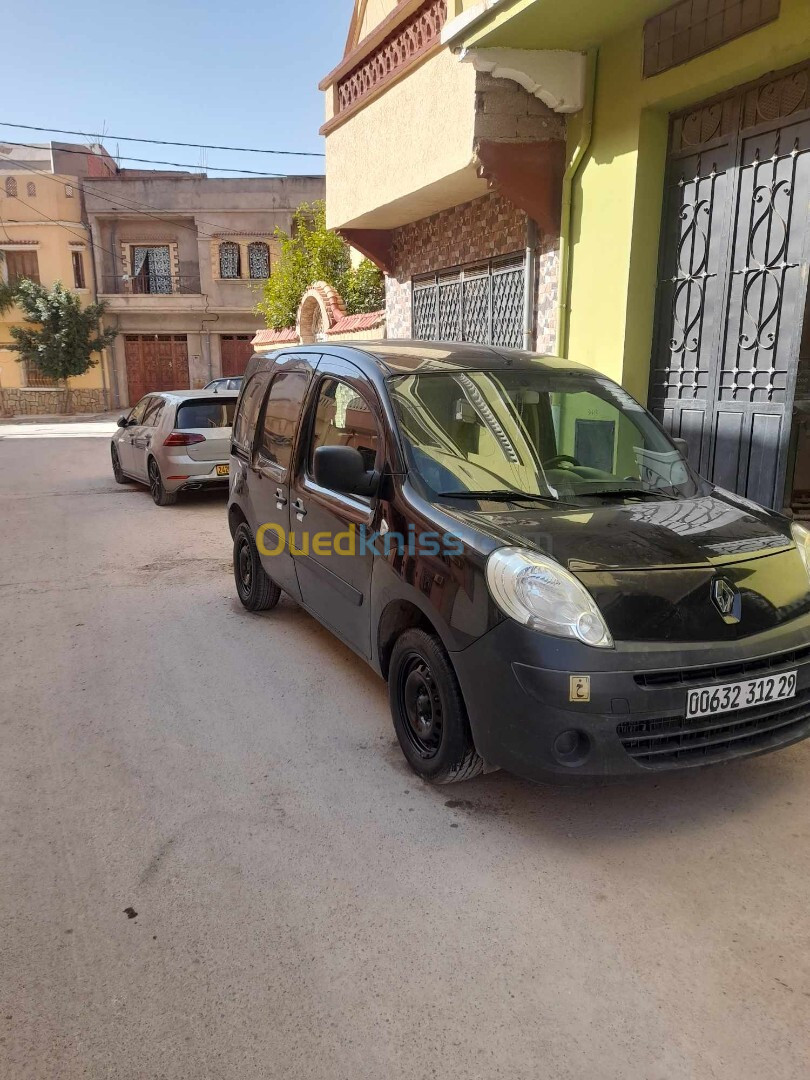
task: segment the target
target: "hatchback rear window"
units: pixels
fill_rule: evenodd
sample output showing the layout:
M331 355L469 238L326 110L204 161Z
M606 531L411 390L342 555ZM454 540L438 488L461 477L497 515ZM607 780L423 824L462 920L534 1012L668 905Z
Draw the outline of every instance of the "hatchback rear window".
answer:
M178 405L175 427L178 430L189 430L232 427L236 403L236 399L224 401L213 399L209 401L195 401Z

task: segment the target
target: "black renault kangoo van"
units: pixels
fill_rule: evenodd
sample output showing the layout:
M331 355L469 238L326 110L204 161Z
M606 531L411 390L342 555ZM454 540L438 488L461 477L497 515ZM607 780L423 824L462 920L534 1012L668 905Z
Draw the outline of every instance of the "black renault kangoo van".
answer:
M470 779L488 767L502 767L528 778L645 773L704 765L774 750L805 738L810 730L810 532L786 519L706 482L691 468L685 443L672 440L653 417L619 386L597 372L560 359L482 346L415 342L295 347L250 361L233 426L229 510L236 584L241 603L250 611L270 609L284 590L373 666L388 683L394 727L407 762L424 779L438 783Z

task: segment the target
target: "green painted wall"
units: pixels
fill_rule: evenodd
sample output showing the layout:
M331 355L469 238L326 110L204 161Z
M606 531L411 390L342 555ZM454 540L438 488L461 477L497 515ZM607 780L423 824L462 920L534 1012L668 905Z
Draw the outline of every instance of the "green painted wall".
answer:
M511 46L526 49L599 49L592 143L573 190L570 316L567 354L621 381L637 398L646 399L653 322L663 184L669 113L680 108L810 57L810 0L782 0L779 20L652 79L641 79L643 20L668 5L664 0L517 0L475 26L464 43L466 47ZM569 119L569 153L573 153L581 123L575 115Z
M637 398L646 399L653 324L658 247L669 112L810 57L810 0L783 0L780 18L774 23L663 74L647 80L641 78L642 20L600 46L591 147L574 186L568 356L596 367L622 382ZM578 128L573 123L569 130L570 150L575 142Z

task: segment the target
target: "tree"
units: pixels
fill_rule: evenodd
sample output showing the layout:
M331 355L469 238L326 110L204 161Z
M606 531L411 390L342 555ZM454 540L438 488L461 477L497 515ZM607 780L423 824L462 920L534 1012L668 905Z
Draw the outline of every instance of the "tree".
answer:
M0 277L0 316L7 311L15 304L15 291L13 286L9 284ZM0 250L0 265L3 261L3 254Z
M15 298L31 328L11 326L10 333L16 344L7 347L18 353L17 361L29 363L45 376L60 381L83 374L98 363L97 353L114 341L117 331L101 329L100 323L105 310L104 303L95 303L83 308L80 297L57 282L51 289L24 278L16 285Z
M326 229L325 204L319 201L312 204L302 204L294 214L292 234L288 235L277 227L274 234L280 245L280 255L271 275L264 287L262 299L257 306L258 312L263 315L269 328L282 329L295 325L299 306L304 293L315 281L324 281L333 286L342 297L348 314L376 311L384 306L384 286L381 271L365 258L356 268L352 266L350 246L337 234Z

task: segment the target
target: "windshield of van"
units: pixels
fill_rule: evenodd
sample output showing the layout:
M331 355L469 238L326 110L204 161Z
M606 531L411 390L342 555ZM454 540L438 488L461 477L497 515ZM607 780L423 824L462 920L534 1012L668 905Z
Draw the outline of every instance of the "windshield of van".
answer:
M696 495L702 483L648 413L626 392L610 380L590 373L555 372L539 369L426 373L394 377L389 386L411 466L435 494L463 497L506 497L518 492L538 500L639 497L680 498Z

